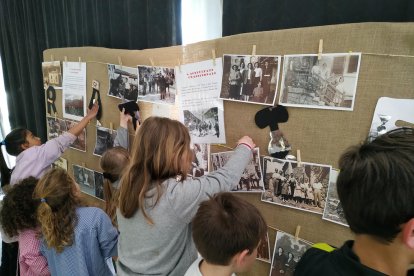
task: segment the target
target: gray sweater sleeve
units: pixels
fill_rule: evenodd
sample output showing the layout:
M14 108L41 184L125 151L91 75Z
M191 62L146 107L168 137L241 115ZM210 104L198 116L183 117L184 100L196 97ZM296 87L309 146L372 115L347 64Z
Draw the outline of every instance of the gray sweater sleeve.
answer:
M247 147L243 145L239 145L234 152L226 164L221 168L204 176L197 178L189 178L182 182L178 182L174 179L170 179L166 181L166 195L165 195L177 217L186 223L190 223L196 212L200 203L208 198L208 196L216 193L229 191L237 186L243 171L252 158L252 151Z
M122 127L118 127L117 132L113 145L114 147L119 146L120 146L128 150L129 146L129 136L128 131L127 129Z

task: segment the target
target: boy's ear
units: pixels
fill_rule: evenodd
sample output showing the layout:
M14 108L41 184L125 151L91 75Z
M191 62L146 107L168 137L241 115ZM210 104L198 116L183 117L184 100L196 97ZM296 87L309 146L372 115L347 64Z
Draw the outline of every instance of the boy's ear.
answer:
M243 267L247 256L249 256L249 250L247 249L244 250L238 253L234 256L234 261L236 266L240 268L241 267Z
M27 142L24 143L19 146L23 149L21 150L25 150L29 148L29 143Z
M411 219L403 225L402 231L403 243L411 249L413 249L414 251L414 218Z

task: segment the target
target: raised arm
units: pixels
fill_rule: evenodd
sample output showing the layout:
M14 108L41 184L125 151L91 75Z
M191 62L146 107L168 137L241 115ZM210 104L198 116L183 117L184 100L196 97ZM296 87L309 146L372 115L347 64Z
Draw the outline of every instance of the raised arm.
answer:
M93 118L95 118L99 109L99 107L98 103L95 103L92 108L93 109L89 109L86 116L78 123L70 129L69 128L68 132L76 136L80 135L82 131Z

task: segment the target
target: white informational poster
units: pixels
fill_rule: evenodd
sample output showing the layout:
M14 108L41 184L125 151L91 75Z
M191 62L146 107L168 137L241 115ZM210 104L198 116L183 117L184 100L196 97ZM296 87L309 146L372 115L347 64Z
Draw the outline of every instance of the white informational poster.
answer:
M86 62L63 62L63 94L62 98L63 112L63 117L66 118L79 121L86 115Z
M176 67L177 83L177 87L180 95L179 99L181 109L180 113L181 119L188 129L193 143L226 143L225 138L224 117L223 102L219 97L221 87L222 75L222 58L216 58L214 63L212 59L204 61L183 65Z

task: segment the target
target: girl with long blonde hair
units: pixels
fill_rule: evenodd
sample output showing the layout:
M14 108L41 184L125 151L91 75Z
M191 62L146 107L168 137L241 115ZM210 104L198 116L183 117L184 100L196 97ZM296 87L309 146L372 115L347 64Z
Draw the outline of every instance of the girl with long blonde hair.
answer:
M225 166L218 170L207 175L197 178L188 178L186 173L190 171L193 155L190 145L190 138L187 128L180 122L166 118L150 117L141 125L135 138L131 152L131 161L121 180L119 192L119 208L117 212L118 228L120 232L118 247L118 275L133 275L137 274L154 275L183 275L187 269L197 257L196 249L191 237L191 228L190 223L197 210L199 203L207 199L209 195L224 191L229 191L236 186L244 169L252 157L252 149L255 145L251 138L246 136L240 139L234 153Z
M106 263L107 259L117 255L117 246L118 234L116 228L113 227L109 218L101 209L93 207L82 207L79 187L73 179L65 170L58 168L48 171L39 181L34 192L34 198L40 201L37 212L37 218L41 227L42 241L40 251L47 258L49 269L52 275L113 275Z

